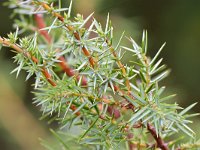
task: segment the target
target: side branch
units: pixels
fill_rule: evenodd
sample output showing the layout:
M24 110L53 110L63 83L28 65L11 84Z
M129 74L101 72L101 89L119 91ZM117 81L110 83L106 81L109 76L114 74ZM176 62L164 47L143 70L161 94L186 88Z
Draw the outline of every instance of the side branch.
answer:
M27 52L23 52L25 51L17 45L15 44L13 44L8 40L0 37L0 44L2 44L7 47L9 47L15 50L17 51L15 52L22 53L23 53L25 57L30 58L31 58L32 61L37 64L38 63L38 59L36 57L32 56L31 55L31 54ZM45 67L42 67L42 72L45 77L50 84L55 87L56 86L58 85L52 80L51 74L49 74L47 70L46 71ZM73 104L69 107L74 111L77 109L75 105ZM76 112L76 115L79 116L80 114L80 112Z
M22 53L23 53L25 57L29 58L36 64L38 63L38 59L34 56L33 57L30 53L26 52L16 44L11 43L9 40L2 38L0 38L0 43L4 45L5 46L9 47L15 50L17 51L15 52ZM46 67L42 67L42 72L45 77L49 83L53 86L56 86L56 83L52 80L51 76L45 68Z
M109 45L110 49L109 47L111 53L112 53L116 60L118 66L121 70L124 77L125 79L126 77L126 81L124 82L126 82L126 86L128 90L129 94L131 90L130 82L127 76L127 73L125 68L121 61L117 58L117 55L113 47L111 46L113 45ZM106 39L107 45L109 43Z

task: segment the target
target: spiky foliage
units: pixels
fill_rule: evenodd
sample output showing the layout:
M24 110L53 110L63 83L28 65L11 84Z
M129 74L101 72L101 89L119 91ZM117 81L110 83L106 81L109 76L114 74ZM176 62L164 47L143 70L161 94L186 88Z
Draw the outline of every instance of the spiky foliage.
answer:
M69 149L68 143L75 142L76 148L105 149L154 149L159 148L164 150L173 149L186 149L187 147L196 148L200 145L193 140L188 144L178 145L175 140L165 140L180 131L195 139L195 134L187 124L192 123L188 118L198 114L185 114L196 104L193 104L184 109L177 105L165 102L175 95L162 96L165 88L159 86L159 82L165 78L169 73L165 65L162 65L162 59L157 59L165 44L164 43L152 59L147 56L147 31L143 32L141 44L137 44L131 37L128 39L132 46L131 48L120 44L125 34L123 33L117 44L113 46L113 28L108 14L105 28L93 17L93 13L85 18L79 14L73 18L71 15L72 1L68 8L62 8L61 0L51 0L47 1L41 0L11 0L6 4L15 9L13 13L19 15L19 20L15 21L16 32L8 35L8 38L0 38L1 45L12 48L16 53L14 59L18 66L13 72L17 72L17 77L22 69L27 71L27 81L31 76L35 76L34 92L35 94L34 103L41 108L43 117L54 115L54 119L59 122L63 132L70 131L74 136L70 138L66 142L66 138L53 131L52 132L62 144L62 149ZM132 55L131 65L126 65L122 63L123 54L127 51ZM18 35L25 32L28 36L19 38ZM52 147L45 145L46 148L52 149Z

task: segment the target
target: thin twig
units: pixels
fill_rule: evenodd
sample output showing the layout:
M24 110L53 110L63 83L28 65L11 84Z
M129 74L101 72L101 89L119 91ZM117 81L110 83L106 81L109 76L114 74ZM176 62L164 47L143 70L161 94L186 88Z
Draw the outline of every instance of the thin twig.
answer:
M116 62L119 68L121 69L122 73L122 74L126 80L125 83L126 81L126 86L129 93L130 93L131 89L130 82L127 76L127 73L125 68L121 61L119 59L116 53L114 48L113 48L111 44L109 44L110 42L109 43L107 39L106 42L108 45L111 53L112 53L116 60Z
M9 47L15 50L16 50L16 52L24 54L25 57L29 58L36 64L38 63L38 59L34 56L33 56L29 53L23 50L19 45L11 43L10 41L4 38L1 38L0 36L0 43L4 45L5 46ZM43 68L42 66L42 72L45 77L47 80L52 86L56 86L56 84L52 79L51 74L49 74L49 73L44 66Z
M162 149L163 150L169 150L168 145L168 144L164 142L164 141L156 132L155 127L154 127L149 123L147 123L147 128L148 130L151 134L155 140L157 144L157 147Z
M38 29L39 29L39 33L46 39L48 43L51 43L52 42L52 38L51 37L48 33L47 30L40 30L41 29L46 27L46 25L43 19L43 14L35 14L34 17L34 19L36 23Z

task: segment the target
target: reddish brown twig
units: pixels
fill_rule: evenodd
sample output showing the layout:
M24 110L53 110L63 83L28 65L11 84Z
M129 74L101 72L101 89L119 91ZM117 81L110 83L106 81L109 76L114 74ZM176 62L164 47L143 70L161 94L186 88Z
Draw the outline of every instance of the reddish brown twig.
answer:
M149 123L147 123L147 128L148 130L151 134L155 140L157 144L157 147L162 149L163 150L169 150L168 145L168 144L164 142L164 141L156 132L155 128Z
M38 28L41 35L45 37L44 38L48 41L46 42L51 43L52 42L52 38L51 37L48 33L47 30L39 30L45 28L46 26L46 25L43 19L43 15L41 14L35 14L34 17L35 23L36 21L37 28Z
M59 61L59 65L60 65L62 69L69 77L76 76L76 79L79 81L81 77L80 76L79 74L78 76L78 72L76 72L71 68L70 67L67 63L67 62L64 57L59 57L60 63ZM83 86L87 86L87 80L85 76L82 76L81 83Z
M53 81L51 76L45 68L46 67L42 67L42 72L45 77L49 83L53 86L56 86L56 83Z

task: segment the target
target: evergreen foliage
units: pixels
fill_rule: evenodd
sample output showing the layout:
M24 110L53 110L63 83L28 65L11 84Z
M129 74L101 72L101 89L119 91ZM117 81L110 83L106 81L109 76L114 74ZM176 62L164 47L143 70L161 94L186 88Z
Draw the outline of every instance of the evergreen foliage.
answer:
M123 32L118 44L113 45L113 27L108 14L105 28L93 17L93 13L87 17L77 14L74 18L71 14L72 10L72 0L68 8L62 8L61 0L10 0L5 4L14 10L14 14L19 16L14 25L16 32L8 34L8 38L0 37L0 46L10 47L16 54L13 60L19 65L11 72L18 76L21 70L25 70L27 73L26 81L32 76L35 76L34 91L35 96L34 103L41 108L43 118L53 116L53 119L59 122L61 128L59 132L51 131L61 144L60 148L56 147L55 149L128 149L161 149L166 150L200 149L200 144L196 139L195 134L189 126L192 122L189 118L199 114L187 114L197 103L191 105L186 108L181 108L177 103L168 103L167 100L173 98L174 95L163 96L164 88L158 84L169 74L169 70L162 63L162 59L158 58L165 45L164 43L152 59L147 56L148 46L147 31L144 30L141 43L137 44L131 37L127 37L132 47L122 45L121 40L125 37ZM173 135L179 132L183 132L187 136L192 137L190 142L182 144L176 139L173 140ZM131 65L123 64L122 59L126 51L132 54ZM47 149L54 149L53 145L43 143ZM27 35L23 37L18 35ZM73 130L78 130L78 133Z

